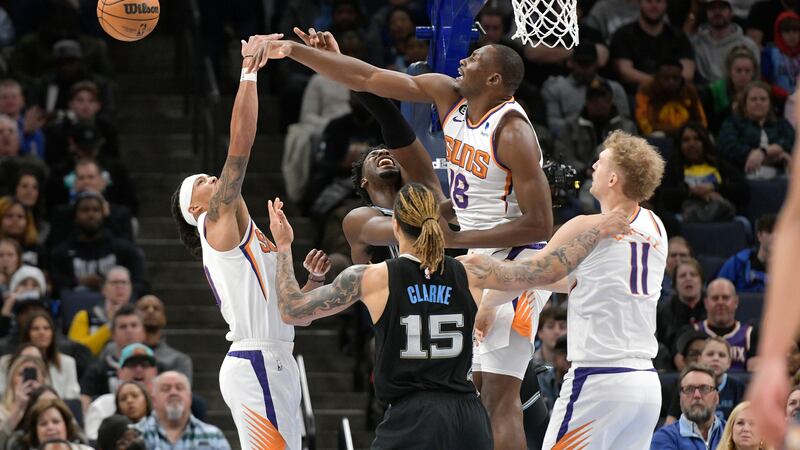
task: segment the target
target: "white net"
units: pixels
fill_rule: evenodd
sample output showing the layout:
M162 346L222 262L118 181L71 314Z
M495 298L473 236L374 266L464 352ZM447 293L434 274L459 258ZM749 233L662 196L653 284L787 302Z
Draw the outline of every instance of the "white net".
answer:
M529 44L533 46L542 45L553 48L559 46L570 48L578 44L578 24L576 8L577 0L512 0L517 30L513 38L520 38L523 44Z

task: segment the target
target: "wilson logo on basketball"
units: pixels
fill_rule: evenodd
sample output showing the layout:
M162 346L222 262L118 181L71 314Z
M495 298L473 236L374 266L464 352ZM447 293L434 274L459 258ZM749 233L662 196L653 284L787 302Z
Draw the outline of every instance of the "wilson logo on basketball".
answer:
M124 4L124 10L125 14L158 14L159 6L149 6L145 3L140 4Z

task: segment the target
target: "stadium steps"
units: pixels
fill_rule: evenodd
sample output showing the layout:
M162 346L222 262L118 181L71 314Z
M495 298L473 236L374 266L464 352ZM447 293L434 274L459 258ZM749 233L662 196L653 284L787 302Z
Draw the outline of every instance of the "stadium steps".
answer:
M220 395L218 381L219 368L229 344L224 337L227 329L202 272L202 264L190 256L178 239L170 208L170 198L181 178L202 168L201 156L192 151L192 120L184 113L183 82L174 73L174 43L171 37L157 32L140 42L130 43L109 42L117 73L114 78L116 84L117 124L123 158L129 169L140 200L138 243L145 252L153 292L165 302L168 320L166 335L171 345L189 354L194 361L194 391L208 401L208 421L220 427L226 434L233 448L239 448L238 437L229 412ZM373 434L365 428L366 393L353 391L353 359L343 355L338 347L337 318L320 321L307 328L296 328L295 353L304 355L317 431L317 450L338 449L338 427L342 417L349 417L356 448L369 448ZM267 231L266 201L284 192L280 166L284 136L277 134L279 108L274 96L261 91L258 132L243 189L245 199L260 229ZM314 244L314 224L308 219L299 216L290 203L286 208L295 230L295 271L302 275L302 259ZM220 99L216 113L221 145L226 143L233 96L228 94Z

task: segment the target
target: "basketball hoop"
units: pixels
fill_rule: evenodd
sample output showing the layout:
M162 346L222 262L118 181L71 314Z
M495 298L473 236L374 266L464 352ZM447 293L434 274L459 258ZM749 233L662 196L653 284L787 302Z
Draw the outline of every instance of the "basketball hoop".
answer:
M551 48L561 46L568 49L578 44L578 26L576 6L577 0L512 0L517 29L512 39L519 38L523 44L529 44L533 46L544 45Z

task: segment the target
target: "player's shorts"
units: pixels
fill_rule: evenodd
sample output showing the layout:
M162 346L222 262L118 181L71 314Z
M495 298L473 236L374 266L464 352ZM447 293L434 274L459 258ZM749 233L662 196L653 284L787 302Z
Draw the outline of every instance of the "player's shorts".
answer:
M406 396L390 405L376 431L376 436L371 448L373 450L403 449L438 450L491 450L493 446L490 421L487 413L478 396L473 394L420 391Z
M244 340L233 343L222 364L219 377L221 392L224 400L230 409L238 432L241 450L262 449L262 448L300 450L301 444L302 425L300 412L301 394L299 371L292 353L293 344L279 341Z
M548 450L580 448L589 450L612 449L640 450L649 449L653 432L659 418L661 403L661 389L658 376L651 364L649 368L612 367L583 367L574 365L565 376L559 397L555 403L542 448ZM645 361L640 364L630 364L637 367L645 367L650 361Z
M531 290L520 293L504 293L486 290L483 296L494 295L517 297L512 301L498 307L495 320L483 342L473 351L473 360L472 371L490 373L511 376L522 380L534 351L533 341L535 337L539 316L550 296L551 292L540 290ZM544 243L505 249L472 249L469 253L489 254L498 259L514 260L533 256L537 251L544 247Z

